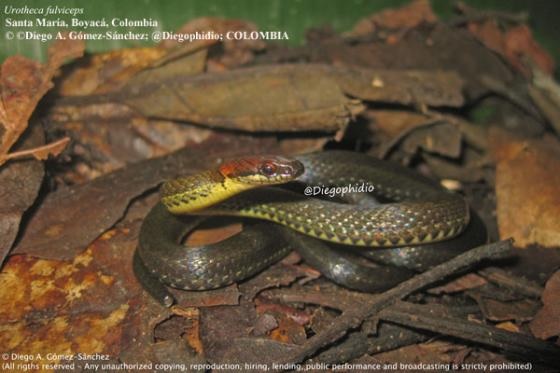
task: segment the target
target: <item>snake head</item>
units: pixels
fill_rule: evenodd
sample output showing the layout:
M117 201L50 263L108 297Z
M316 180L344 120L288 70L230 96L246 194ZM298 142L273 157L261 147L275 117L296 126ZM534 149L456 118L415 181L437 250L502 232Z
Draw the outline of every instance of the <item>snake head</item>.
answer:
M279 156L248 156L241 158L225 162L220 166L219 171L224 177L244 184L253 185L282 184L294 180L303 173L304 169L302 163L297 160L287 158Z

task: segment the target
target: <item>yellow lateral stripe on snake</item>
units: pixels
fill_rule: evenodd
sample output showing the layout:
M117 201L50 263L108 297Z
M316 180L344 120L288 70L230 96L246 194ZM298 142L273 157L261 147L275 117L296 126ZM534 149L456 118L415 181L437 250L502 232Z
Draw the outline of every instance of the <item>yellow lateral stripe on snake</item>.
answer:
M454 237L462 231L469 221L469 209L461 196L449 192L431 182L396 165L372 159L364 160L364 156L357 157L347 152L330 152L301 156L297 158L305 167L305 172L299 179L323 180L325 185L337 185L348 182L368 182L375 186L377 195L399 201L374 207L349 205L309 198L287 191L269 188L253 190L247 193L242 192L264 185L283 183L290 173L298 172L299 162L280 158L275 161L266 160L264 167L258 157L223 164L219 169L166 182L162 189L162 201L171 213L217 214L250 217L273 221L310 236L335 243L371 247L389 247L441 241ZM336 157L336 162L329 162L329 157Z

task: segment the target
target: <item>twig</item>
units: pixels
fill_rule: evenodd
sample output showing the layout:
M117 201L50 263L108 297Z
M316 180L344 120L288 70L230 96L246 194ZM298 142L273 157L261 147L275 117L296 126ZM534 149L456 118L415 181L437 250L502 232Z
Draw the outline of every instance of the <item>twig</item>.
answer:
M278 363L287 365L301 362L315 353L320 349L340 339L351 329L358 327L363 321L408 295L431 284L484 260L502 258L508 255L512 248L512 240L505 240L496 243L482 246L471 250L410 279L391 289L381 294L372 301L344 312L334 322L332 327L310 338L297 350Z
M508 354L522 359L554 366L560 366L560 348L549 343L524 334L508 331L458 318L432 313L427 306L398 301L390 308L382 311L377 315L381 319L418 329L426 330L470 341L497 348Z
M308 361L310 363L340 363L352 360L361 356L366 353L374 354L422 342L432 337L433 334L388 322L381 322L378 326L375 336L370 336L371 330L362 330L350 333L346 339L322 352ZM359 293L340 288L334 288L328 291L304 289L278 289L270 290L263 294L268 299L272 299L285 303L311 303L342 311L352 308L357 304L363 304L377 296L373 294ZM478 312L478 306L468 307L463 306L454 308L444 307L438 304L429 305L431 312L438 312L444 315L449 315L466 317L470 313Z
M19 158L24 158L32 156L39 160L47 159L49 155L57 156L62 152L70 140L69 136L45 145L30 149L23 150L9 153L4 156L0 155L0 165L9 160Z

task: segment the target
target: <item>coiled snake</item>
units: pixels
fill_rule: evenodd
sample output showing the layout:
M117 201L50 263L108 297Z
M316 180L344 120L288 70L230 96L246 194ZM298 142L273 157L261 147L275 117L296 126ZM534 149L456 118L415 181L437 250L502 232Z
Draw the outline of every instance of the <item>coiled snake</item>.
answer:
M166 182L162 188L162 199L148 214L141 227L138 248L134 257L135 274L145 289L161 303L169 307L175 301L164 285L187 290L203 290L221 287L254 275L296 248L305 261L336 282L361 291L380 291L388 288L419 272L486 241L486 232L478 217L470 212L462 196L446 190L431 180L393 163L377 160L362 154L343 151L329 151L298 156L293 159L274 156L247 157L222 164L218 169ZM247 224L242 232L219 243L198 247L184 247L179 241L201 221L195 215L232 215L260 219ZM373 187L375 197L394 202L380 204L373 199L362 195L358 204L307 197L294 191L268 186L294 181L293 188L301 183L312 186L341 186L367 184ZM355 256L356 252L372 260L364 265L362 259ZM262 220L274 221L277 225Z

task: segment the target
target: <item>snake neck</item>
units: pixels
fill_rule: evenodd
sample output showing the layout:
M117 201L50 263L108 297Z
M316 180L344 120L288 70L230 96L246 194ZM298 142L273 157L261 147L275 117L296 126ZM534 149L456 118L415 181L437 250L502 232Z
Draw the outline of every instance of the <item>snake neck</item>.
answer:
M254 186L239 182L225 177L217 171L213 170L168 181L163 184L161 190L161 201L172 214L190 214L207 208L225 200L236 194L240 193L246 190L254 188Z

